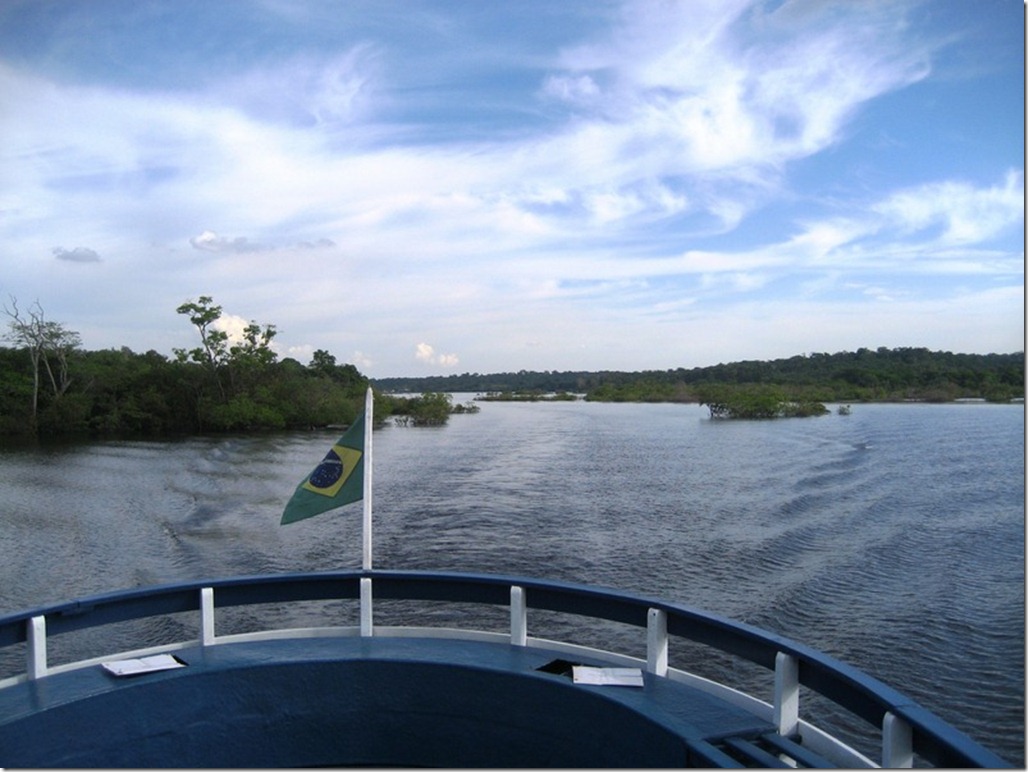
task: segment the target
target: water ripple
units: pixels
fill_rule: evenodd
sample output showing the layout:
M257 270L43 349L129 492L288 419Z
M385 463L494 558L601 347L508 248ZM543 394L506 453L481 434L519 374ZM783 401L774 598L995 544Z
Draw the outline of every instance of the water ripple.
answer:
M1024 761L1024 408L999 406L856 406L851 416L764 422L712 422L697 405L487 404L478 415L454 416L447 427L429 430L389 427L375 432L375 564L380 567L509 573L596 584L659 595L763 626L826 651L894 685L1018 765ZM102 443L38 451L0 451L0 605L9 610L117 588L234 574L355 568L362 562L359 504L285 527L277 526L286 499L337 436L332 431L159 443ZM681 645L672 656L765 688L766 674ZM637 646L636 632L532 615L531 623L576 636L599 636ZM847 722L814 698L808 707L848 731ZM446 610L430 610L431 619L445 620ZM233 624L251 623L244 613Z

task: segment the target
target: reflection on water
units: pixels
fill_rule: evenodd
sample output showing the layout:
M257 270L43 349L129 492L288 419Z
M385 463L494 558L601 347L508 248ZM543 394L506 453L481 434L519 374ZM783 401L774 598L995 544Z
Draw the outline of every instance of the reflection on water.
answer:
M839 657L897 686L1015 763L1024 763L1024 414L1021 406L957 405L857 405L851 415L767 422L711 422L697 405L485 404L479 414L454 416L446 428L384 428L375 433L375 566L386 568L476 571L525 575L608 586L662 596L776 630ZM360 567L360 505L284 527L277 524L287 498L337 436L316 432L164 442L111 442L38 450L0 450L0 609L8 611L113 589L239 574ZM622 641L637 647L636 631L585 627L580 621L529 616L534 634ZM673 661L737 675L747 685L766 677L685 646L671 652ZM447 611L400 606L375 608L399 624L418 619L447 625Z

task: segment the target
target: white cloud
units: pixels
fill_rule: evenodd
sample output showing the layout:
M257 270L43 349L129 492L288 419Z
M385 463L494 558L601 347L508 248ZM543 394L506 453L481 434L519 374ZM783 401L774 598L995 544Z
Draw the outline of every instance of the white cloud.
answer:
M220 253L226 252L231 253L250 253L264 250L268 248L251 242L245 237L238 237L231 239L220 237L214 231L205 230L198 236L190 238L189 242L197 250Z
M574 76L570 75L548 75L544 81L542 89L543 94L550 97L573 103L590 103L600 94L600 90L593 78L587 75Z
M624 27L611 40L570 51L563 58L566 69L543 77L544 89L579 99L603 95L593 111L549 133L523 140L409 149L397 146L361 152L361 144L336 146L336 135L307 131L303 121L277 122L264 108L302 112L315 122L357 119L353 101L382 76L367 45L350 47L342 55L322 60L298 56L275 67L254 69L211 89L220 97L213 102L205 92L166 96L158 101L127 93L25 84L13 70L7 75L34 96L23 119L30 126L19 153L56 144L63 183L51 173L36 181L42 207L45 188L68 183L67 169L79 168L81 180L106 181L94 207L84 200L77 220L111 219L113 197L123 192L128 177L138 177L154 204L186 220L190 212L217 211L239 233L304 218L322 229L386 228L409 240L407 229L431 227L449 244L488 231L491 240L552 238L584 227L619 227L685 213L705 213L730 230L769 192L783 160L804 157L832 143L844 118L863 101L919 77L905 61L871 71L853 62L878 59L846 41L841 25L813 30L809 50L747 48L736 27L747 5L690 4L688 14L679 5L630 5ZM266 248L264 239L222 237L209 230L191 241L196 248L216 252L251 252ZM49 119L47 104L75 113L79 130L70 146ZM816 139L781 136L781 121L830 127L802 130ZM612 83L602 90L596 81L601 70ZM130 217L131 208L120 203L114 212ZM540 198L565 205L540 207ZM225 106L242 104L244 114Z
M310 251L331 248L336 246L334 241L324 237L309 241L303 241L278 247L253 241L246 237L227 238L209 230L204 230L200 235L190 238L189 243L195 250L224 254L249 254L260 252L294 249Z
M438 365L444 367L451 367L456 366L459 362L458 357L454 354L447 354L437 353L433 346L423 342L416 345L415 358L419 361L427 364Z
M562 57L565 73L547 77L543 90L582 103L581 93L594 97L598 90L592 77L603 73L610 84L596 108L603 121L584 125L573 136L572 145L592 147L591 157L631 155L636 164L682 174L700 174L715 171L751 174L764 165L763 175L787 161L812 155L835 142L855 109L870 99L925 78L928 72L926 47L900 40L894 31L902 6L884 10L826 2L823 13L794 14L795 4L787 4L768 15L744 0L738 2L632 3L625 6L624 26L612 32L609 39L569 49Z
M308 364L312 357L315 347L309 344L291 346L286 349L286 356L294 359L302 364Z
M898 192L873 208L902 233L917 233L937 225L942 231L935 239L941 243L956 245L984 242L1008 229L1023 225L1024 213L1024 181L1022 172L1009 171L1002 184L984 188L977 188L966 182L947 181L929 184Z
M250 321L242 317L235 315L223 313L216 322L212 323L212 327L228 335L228 342L230 346L242 344L245 340L244 331L250 325Z
M104 85L102 78L61 79L0 63L0 90L13 107L0 116L0 253L5 291L39 298L74 325L96 325L99 345L161 346L153 335L191 334L172 313L182 298L204 294L278 327L285 350L348 352L382 374L402 373L410 364L410 341L439 334L480 372L524 352L520 367L573 367L590 355L601 368L664 356L685 320L760 334L741 322L727 322L723 305L764 318L790 312L786 297L808 302L840 296L883 307L984 292L984 286L1023 281L1023 174L1014 171L995 181L1019 156L953 169L941 151L930 170L887 169L867 147L875 133L906 142L939 142L944 132L913 132L918 116L901 102L903 89L933 76L927 37L907 22L908 3L700 1L626 2L613 25L591 6L573 6L591 23L568 25L559 51L542 35L530 51L515 36L473 42L445 11L422 12L440 25L412 30L370 19L357 37L339 20L338 43L292 47L284 41L255 58L242 49L224 66L171 93ZM59 244L98 244L104 260L84 272L69 263L90 258L85 247L52 252L61 260L39 260ZM436 367L456 367L459 359L423 343L413 361ZM409 47L408 34L445 36L445 50L427 37ZM204 61L187 45L181 54L198 72ZM123 303L131 312L118 324L105 315ZM690 351L684 344L667 355L669 367ZM858 315L842 308L839 317L862 328ZM506 59L494 58L488 43L503 44ZM905 295L905 283L931 287ZM936 78L940 96L954 84Z

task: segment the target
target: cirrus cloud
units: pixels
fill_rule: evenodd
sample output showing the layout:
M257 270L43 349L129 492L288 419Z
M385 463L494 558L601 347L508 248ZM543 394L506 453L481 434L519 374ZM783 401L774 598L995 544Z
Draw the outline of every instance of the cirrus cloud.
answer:
M173 311L184 297L207 295L245 315L275 323L283 350L303 356L321 348L365 362L375 377L457 365L458 357L415 342L438 335L472 370L661 368L837 348L864 335L858 345L923 345L953 350L953 327L934 320L938 308L1005 298L965 320L984 351L1023 346L1023 322L1010 293L1023 287L1023 172L1023 133L1023 41L1020 10L997 2L971 14L962 0L855 3L844 0L616 0L612 3L494 4L468 15L443 4L324 4L309 0L180 6L158 0L114 22L111 9L73 4L0 4L0 87L10 107L0 115L0 251L5 292L39 297L49 312L84 330L84 345L172 349L188 336ZM859 317L887 305L893 310L871 329ZM89 37L75 32L95 14Z

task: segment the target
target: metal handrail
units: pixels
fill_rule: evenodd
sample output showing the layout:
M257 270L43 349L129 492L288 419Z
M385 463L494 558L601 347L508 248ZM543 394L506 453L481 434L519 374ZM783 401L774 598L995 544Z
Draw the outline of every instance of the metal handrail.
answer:
M660 675L666 675L668 636L677 636L750 661L775 673L774 722L784 735L798 729L798 686L805 686L883 730L883 766L909 766L915 753L930 764L951 767L1008 767L1008 763L903 694L855 668L807 646L762 629L681 604L596 587L518 577L458 573L376 570L360 572L328 572L234 577L115 592L0 616L0 648L27 642L27 672L0 685L46 676L53 671L46 663L46 639L53 635L125 621L188 611L201 611L201 633L194 643L215 644L213 596L219 608L277 602L354 599L362 603L360 635L372 635L371 597L385 599L483 603L511 608L511 644L526 644L525 611L527 607L619 622L647 629L647 669ZM63 671L97 661L90 660L61 666Z

